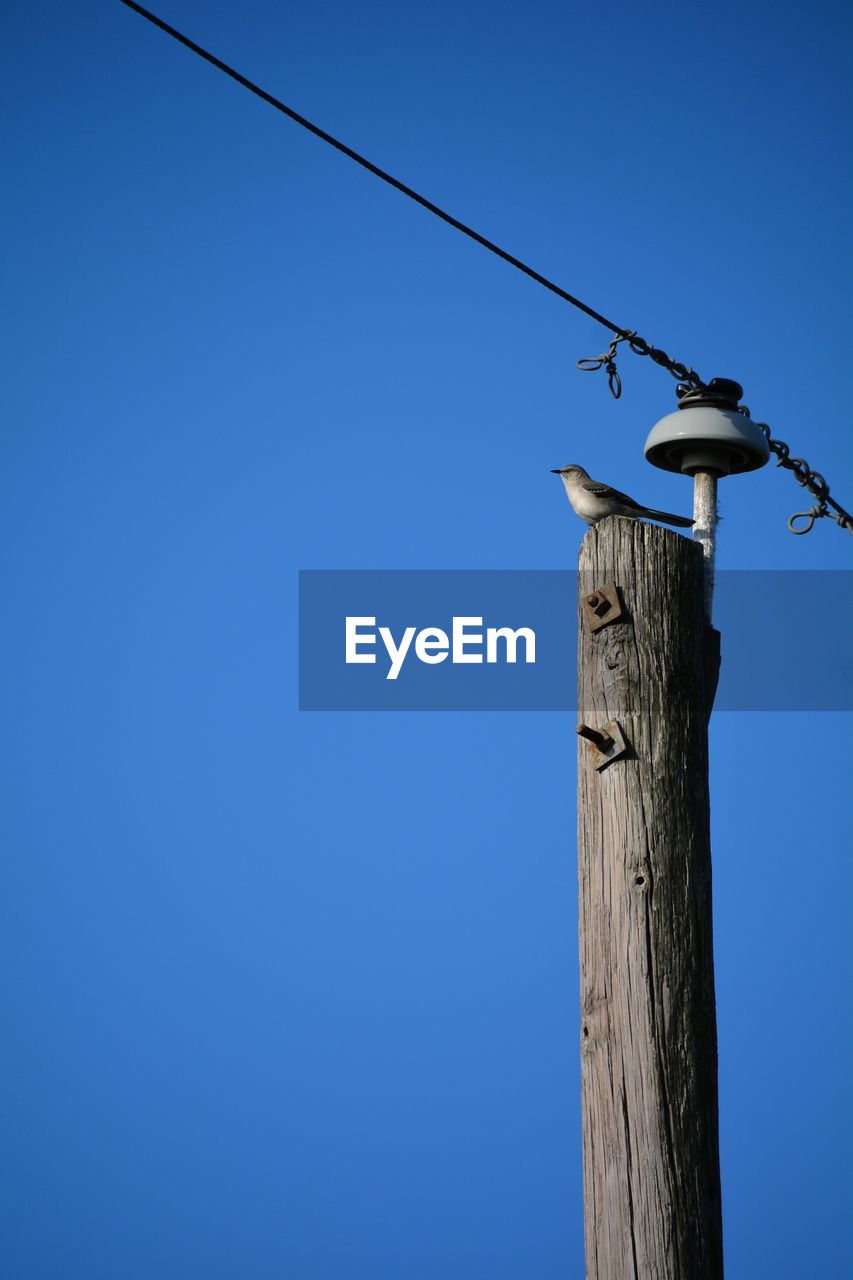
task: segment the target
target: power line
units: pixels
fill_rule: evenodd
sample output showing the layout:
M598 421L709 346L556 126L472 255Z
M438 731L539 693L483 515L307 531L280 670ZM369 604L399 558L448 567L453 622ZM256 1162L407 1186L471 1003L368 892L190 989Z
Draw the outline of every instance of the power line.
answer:
M303 116L214 55L209 52L133 0L121 0L124 4L296 123L444 221L616 334L628 338L628 332L573 295L447 212Z
M646 356L694 389L705 389L705 384L693 369L673 359L631 330L619 326L599 312L464 223L306 118L157 16L133 0L120 1L181 44L299 125L362 167L551 292L581 311L616 335L609 351L596 359L578 362L580 368L606 368L611 390L617 399L622 390L614 358L618 342L625 341L634 353ZM790 526L792 532L808 532L816 519L831 514L825 509L828 503L838 514L832 517L842 527L853 533L853 517L830 496L828 484L819 473L812 471L802 459L789 459L789 448L784 442L771 440L769 427L761 423L772 449L780 459L778 464L794 471L796 479L818 499L818 506L791 519L812 518L808 528L797 530Z

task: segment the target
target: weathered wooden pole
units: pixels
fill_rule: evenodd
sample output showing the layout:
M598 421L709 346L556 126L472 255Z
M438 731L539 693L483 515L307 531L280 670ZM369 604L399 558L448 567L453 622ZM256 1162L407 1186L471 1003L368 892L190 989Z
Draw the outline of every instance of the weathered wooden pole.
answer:
M591 529L583 541L579 561L579 733L578 819L583 1145L586 1266L587 1280L720 1280L723 1273L717 1103L717 1057L712 942L707 725L713 678L707 657L702 544L648 523L611 516Z

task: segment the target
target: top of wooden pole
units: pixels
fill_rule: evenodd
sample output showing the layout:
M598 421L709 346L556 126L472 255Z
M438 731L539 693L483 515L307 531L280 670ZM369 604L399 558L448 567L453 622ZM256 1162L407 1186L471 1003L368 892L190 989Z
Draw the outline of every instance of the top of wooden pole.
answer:
M593 573L606 569L615 570L622 568L629 571L668 572L671 564L691 566L701 579L703 555L702 547L692 539L674 531L652 523L620 516L611 516L590 527L581 544L578 560L579 571Z

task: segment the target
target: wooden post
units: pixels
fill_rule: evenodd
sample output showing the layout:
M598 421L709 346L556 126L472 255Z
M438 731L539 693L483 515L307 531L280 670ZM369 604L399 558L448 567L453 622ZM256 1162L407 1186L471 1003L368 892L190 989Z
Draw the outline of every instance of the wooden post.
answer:
M579 719L595 731L616 721L629 748L601 768L595 742L579 738L578 787L582 1093L586 1273L589 1280L721 1280L723 1272L717 1112L717 1063L712 941L705 628L703 604L703 549L701 544L649 523L611 516L592 528L583 541L579 562ZM593 631L583 599L614 580L619 588L623 617Z

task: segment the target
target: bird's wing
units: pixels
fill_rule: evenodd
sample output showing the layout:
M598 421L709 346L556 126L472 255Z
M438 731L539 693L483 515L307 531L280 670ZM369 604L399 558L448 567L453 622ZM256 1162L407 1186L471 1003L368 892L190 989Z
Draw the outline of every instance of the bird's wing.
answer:
M582 481L582 486L585 491L597 497L603 498L637 510L645 510L634 499L606 484L589 479Z

